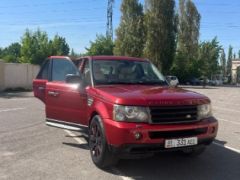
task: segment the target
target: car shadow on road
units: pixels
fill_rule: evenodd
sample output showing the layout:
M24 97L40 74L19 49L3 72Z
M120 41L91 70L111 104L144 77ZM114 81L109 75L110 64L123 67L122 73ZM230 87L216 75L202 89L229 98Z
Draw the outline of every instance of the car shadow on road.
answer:
M214 142L215 143L219 144L224 145L228 142L224 141L223 141L215 139Z
M73 147L78 148L84 149L85 150L89 150L89 148L88 143L89 139L88 135L87 135L85 130L82 130L81 133L81 135L74 135L76 136L67 135L64 137L71 138L79 138L85 141L87 143L83 143L81 144L75 143L63 142L62 144Z
M140 180L144 179L151 180L151 179L155 180L163 179L174 180L178 179L179 180L214 180L238 180L240 177L240 154L222 147L212 144L203 154L195 158L185 157L180 156L178 153L166 153L166 152L156 155L152 158L135 160L121 160L116 167L124 176L130 177L133 179Z
M33 97L33 93L30 91L26 91L28 92L0 92L0 98L10 99L13 98L28 98Z
M236 152L220 146L216 144L224 145L227 142L223 141L215 140L215 143L209 146L205 152L201 155L197 157L185 157L180 155L180 153L168 152L163 152L156 155L150 158L129 160L120 160L118 164L114 167L107 170L106 171L113 174L118 175L129 177L136 180L144 180L142 179L153 180L165 179L172 180L211 180L239 180L240 176L240 154ZM86 150L89 150L88 142L88 138L84 135L70 136L67 135L66 137L71 138L78 138L85 139L86 143L81 144L75 143L63 142L63 144L69 146ZM115 168L118 171L114 171Z
M65 145L77 148L80 148L85 150L89 150L89 148L88 143L84 144L68 143L64 142L61 144Z

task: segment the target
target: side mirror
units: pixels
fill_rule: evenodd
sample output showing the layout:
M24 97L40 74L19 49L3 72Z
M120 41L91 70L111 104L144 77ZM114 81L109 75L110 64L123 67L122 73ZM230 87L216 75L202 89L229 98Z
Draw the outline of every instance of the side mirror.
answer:
M67 74L66 77L66 81L65 79L66 83L71 84L80 84L82 80L81 76L72 74Z

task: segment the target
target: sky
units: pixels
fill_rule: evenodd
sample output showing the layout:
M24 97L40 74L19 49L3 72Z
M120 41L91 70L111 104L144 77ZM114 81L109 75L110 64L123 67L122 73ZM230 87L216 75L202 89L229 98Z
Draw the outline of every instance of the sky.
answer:
M47 32L51 39L56 34L65 37L69 45L78 53L85 53L85 47L88 47L90 41L94 41L96 34L105 34L106 30L107 12L107 0L25 0L1 0L0 7L0 47L5 47L14 42L20 42L22 36L26 29L35 30L38 28ZM220 43L226 50L230 44L234 47L234 51L237 52L240 48L240 0L193 0L197 7L201 15L201 21L200 40L203 41L210 40L217 36ZM113 26L115 30L120 22L121 15L120 10L121 0L115 0L113 12ZM142 3L144 0L140 0Z

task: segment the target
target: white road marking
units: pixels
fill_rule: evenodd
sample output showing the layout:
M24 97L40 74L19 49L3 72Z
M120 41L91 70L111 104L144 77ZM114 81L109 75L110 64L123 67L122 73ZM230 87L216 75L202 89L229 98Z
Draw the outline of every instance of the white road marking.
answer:
M219 107L215 106L214 105L213 110L217 109L227 111L240 113L240 111L232 109Z
M228 102L230 103L226 102L225 101L227 100L222 101L218 100L212 101L213 103L213 108L215 103L217 105L218 104L225 105L225 106L229 105L233 106L234 104L235 107L240 106L240 104L234 103L235 104Z
M68 130L64 130L68 135L72 136L74 140L75 140L80 144L85 144L88 143L84 140L80 138L76 137L76 135L72 132Z
M68 135L72 136L74 140L78 142L80 144L85 144L88 143L84 140L80 138L76 137L76 135L72 132L68 130L64 130ZM111 169L119 176L117 177L119 177L123 180L133 180L133 178L125 176L124 174L123 176L123 172L122 174L118 169L114 168Z
M10 101L8 100L13 101L14 101L25 100L23 101L28 100L32 100L29 98L15 98L11 99L11 98L6 100Z
M124 180L135 180L133 178L123 175L123 173L118 170L119 169L113 168L112 169L114 172L115 173L119 176L117 177L119 177Z
M0 113L3 112L16 111L25 109L27 108L10 108L8 109L0 109Z
M15 153L11 152L2 152L0 153L0 157L3 156L1 157L6 157L15 155Z
M220 118L216 118L220 121L223 121L231 123L238 125L240 125L240 122L238 122L227 120Z
M230 147L216 142L214 142L212 143L218 146L226 148L235 152L240 153L240 150L239 150L235 148Z

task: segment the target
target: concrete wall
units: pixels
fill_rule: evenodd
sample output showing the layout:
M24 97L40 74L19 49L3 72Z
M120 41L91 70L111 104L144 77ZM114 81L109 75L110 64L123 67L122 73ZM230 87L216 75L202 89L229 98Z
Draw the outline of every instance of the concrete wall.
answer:
M237 81L237 68L240 67L240 59L238 60L233 60L232 63L232 83L234 83L234 85Z
M4 88L4 63L1 59L0 61L0 90L1 92Z
M36 76L39 71L39 66L28 64L7 63L2 63L4 62L0 61L0 90L10 89L21 88L28 89L32 89L32 81Z

